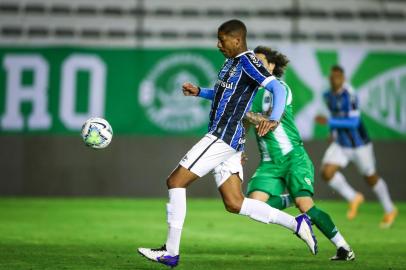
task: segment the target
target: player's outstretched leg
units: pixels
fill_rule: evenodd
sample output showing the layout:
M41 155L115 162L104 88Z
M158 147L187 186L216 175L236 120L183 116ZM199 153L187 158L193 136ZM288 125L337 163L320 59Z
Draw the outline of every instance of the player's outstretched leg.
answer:
M395 220L398 214L398 211L394 204L392 200L385 180L375 173L369 176L365 176L365 179L371 187L375 194L379 200L385 212L382 220L379 226L384 229L391 227Z
M355 260L355 255L351 248L339 231L328 214L315 206L311 197L299 197L295 200L298 207L300 211L305 213L309 216L311 220L324 235L336 246L337 250L337 254L330 259L333 260Z
M306 212L310 217L312 221L327 238L336 246L337 250L337 254L330 259L332 260L355 260L355 255L353 251L349 245L339 231L328 214L315 206L314 206Z
M167 205L167 213L168 231L166 244L159 248L139 248L138 251L141 255L152 261L157 262L172 267L177 266L180 258L179 253L179 249L183 225L186 215L186 188L191 182L195 180L198 176L181 166L180 166L172 172L167 181L169 196L169 201Z
M340 167L334 164L324 164L322 168L322 177L329 185L329 186L344 198L345 198L348 203L347 219L352 220L357 216L359 206L364 202L364 198L363 194L354 190L349 184L343 174L339 171Z
M268 224L272 223L280 225L292 231L307 244L312 254L317 254L317 241L313 233L310 221L306 214L301 215L296 218L288 214L277 209L273 208L264 202L257 200L244 197L241 190L241 181L238 176L239 175L234 174L227 179L219 188L219 190L222 196L226 209L230 212L242 215L247 216L257 221Z

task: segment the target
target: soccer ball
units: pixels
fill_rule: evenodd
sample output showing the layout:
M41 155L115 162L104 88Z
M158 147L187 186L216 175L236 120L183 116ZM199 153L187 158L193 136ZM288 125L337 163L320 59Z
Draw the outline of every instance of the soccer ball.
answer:
M84 123L82 127L81 134L83 140L86 145L92 148L97 149L102 149L108 146L112 140L113 132L111 127L109 123L105 119L96 117L97 118L90 118Z

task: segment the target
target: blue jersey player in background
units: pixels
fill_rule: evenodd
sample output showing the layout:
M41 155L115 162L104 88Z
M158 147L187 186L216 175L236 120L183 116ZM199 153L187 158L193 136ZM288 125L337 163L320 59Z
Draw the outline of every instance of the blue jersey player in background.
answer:
M377 174L375 164L375 157L373 151L373 147L361 118L358 99L355 94L349 86L345 85L345 80L344 69L339 66L333 66L331 70L330 79L331 89L326 92L323 97L330 113L330 119L320 116L316 117L316 121L321 124L328 124L334 139L325 154L322 163L322 178L336 191L349 202L349 208L347 214L347 218L351 220L356 217L358 208L364 200L364 196L361 193L357 192L349 185L344 176L339 170L347 166L349 162L353 162L357 167L359 171L370 186L383 206L385 214L380 224L381 228L388 228L393 224L398 212L392 201L385 181Z
M168 231L166 243L162 247L154 249L148 248L138 248L139 253L152 261L175 267L179 261L179 251L181 235L186 213L186 187L200 177L212 172L226 209L230 212L250 217L255 220L268 224L272 223L281 225L296 233L306 243L313 254L317 253L317 243L313 234L309 218L304 214L294 217L270 206L264 202L244 197L241 185L243 174L241 162L241 154L244 147L244 131L242 120L249 108L260 84L273 93L273 111L269 118L262 121L258 126L257 132L261 137L278 126L284 110L286 99L286 90L275 77L271 75L256 57L252 51L247 50L245 25L240 20L233 20L223 23L218 30L218 48L227 59L220 71L213 89L197 87L188 82L183 84L183 93L188 96L197 96L212 100L208 133L196 144L190 149L167 179L167 185L169 193L169 201L167 205L167 215Z

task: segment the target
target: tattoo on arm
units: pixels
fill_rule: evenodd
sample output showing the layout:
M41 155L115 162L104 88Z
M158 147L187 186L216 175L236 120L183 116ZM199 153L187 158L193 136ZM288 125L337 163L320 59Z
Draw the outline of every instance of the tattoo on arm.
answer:
M261 121L265 120L269 120L268 117L267 117L260 113L247 112L245 116L245 119L249 121L250 123L254 125L258 125Z

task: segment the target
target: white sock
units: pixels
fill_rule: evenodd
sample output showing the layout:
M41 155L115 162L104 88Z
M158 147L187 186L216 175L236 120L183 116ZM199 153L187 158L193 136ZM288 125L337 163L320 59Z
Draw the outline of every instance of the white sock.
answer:
M356 191L349 185L344 176L341 172L336 172L332 179L328 182L331 188L332 188L348 201L352 201L355 197L356 195Z
M186 188L174 188L169 190L169 202L167 205L167 212L168 232L166 244L166 248L169 255L174 256L179 255L179 249L183 225L186 215Z
M296 231L297 223L294 217L288 214L270 206L264 202L248 198L245 198L244 200L239 214L242 215L248 216L253 219L260 222L264 223L269 224L269 223L278 224L292 231Z
M338 233L332 238L329 240L338 248L343 247L347 250L350 250L350 247L343 237L340 232L336 232Z
M393 211L394 210L394 206L389 193L386 182L385 182L381 177L373 187L373 190L378 198L383 207L385 212L388 213Z

